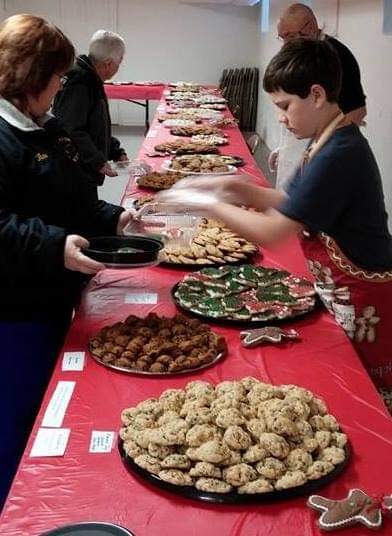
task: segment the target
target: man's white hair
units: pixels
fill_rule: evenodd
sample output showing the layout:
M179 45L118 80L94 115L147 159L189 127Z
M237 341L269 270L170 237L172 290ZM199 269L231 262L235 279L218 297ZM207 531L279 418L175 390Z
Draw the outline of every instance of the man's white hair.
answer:
M124 54L125 50L125 42L121 36L113 32L100 29L94 33L90 41L89 48L89 57L95 64L109 60L113 60L119 62Z

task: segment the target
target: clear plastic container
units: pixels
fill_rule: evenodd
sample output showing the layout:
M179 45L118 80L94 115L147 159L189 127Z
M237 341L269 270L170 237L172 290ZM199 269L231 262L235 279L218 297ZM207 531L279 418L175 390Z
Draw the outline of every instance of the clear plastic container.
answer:
M129 160L113 162L111 163L111 167L120 175L125 174L129 176L133 176L135 177L144 175L148 173L152 170L151 166L144 161L140 160L132 159L134 160Z
M160 237L166 245L170 245L170 247L184 247L189 246L197 231L200 223L200 218L196 216L188 214L171 214L158 212L160 213L145 214L138 219L132 220L124 230L124 235L137 234L156 236Z

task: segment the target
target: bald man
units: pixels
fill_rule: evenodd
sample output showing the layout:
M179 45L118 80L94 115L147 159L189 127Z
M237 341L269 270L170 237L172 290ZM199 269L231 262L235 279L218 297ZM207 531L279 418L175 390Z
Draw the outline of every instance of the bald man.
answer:
M287 8L279 19L277 28L279 37L285 42L300 37L314 39L324 39L334 48L338 55L342 66L342 86L339 101L339 105L341 109L346 115L348 120L360 125L366 115L366 98L361 83L360 69L355 58L348 48L336 39L323 33L318 26L317 20L312 10L306 5L299 3L295 3Z
M318 26L317 20L312 10L307 5L296 3L288 7L279 18L277 29L279 38L285 43L296 38L322 39L328 42L335 50L339 57L342 68L342 85L338 105L345 114L347 122L352 122L361 126L367 113L366 106L366 98L361 83L360 69L354 56L346 46L334 38L325 34ZM308 140L297 140L294 135L282 127L279 147L270 153L269 166L272 171L277 171L276 182L276 188L286 190L298 166L304 151L308 144Z

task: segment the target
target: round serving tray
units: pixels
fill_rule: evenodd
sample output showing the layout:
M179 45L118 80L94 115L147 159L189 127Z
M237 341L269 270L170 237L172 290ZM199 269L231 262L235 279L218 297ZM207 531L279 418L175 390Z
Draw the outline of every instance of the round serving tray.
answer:
M151 372L147 371L135 370L124 367L109 364L104 362L92 353L89 348L89 353L94 360L101 365L114 370L131 374L136 375L140 375L157 377L161 376L167 377L179 375L190 374L204 369L210 367L214 365L223 358L226 354L223 352L219 353L211 362L207 363L195 368L189 369L185 369L180 371L172 372Z
M57 528L40 535L43 536L135 536L133 533L123 527L111 523L101 522L82 522Z
M175 293L180 284L179 282L172 287L171 294L172 298L178 309L187 314L193 316L206 322L227 326L238 327L262 327L268 325L272 325L289 322L290 321L296 320L313 312L320 307L320 301L316 295L315 298L315 306L310 310L304 311L300 311L296 314L286 318L274 318L267 320L256 320L246 319L242 320L223 318L217 318L202 314L203 313L194 312L189 309L184 307L179 303Z
M316 480L308 481L306 484L285 490L275 491L260 494L255 494L241 495L236 492L232 492L225 494L200 491L192 486L179 486L163 481L157 476L138 466L123 450L123 441L119 438L118 445L120 454L124 464L130 473L138 475L142 480L154 486L164 490L189 499L213 503L228 504L245 504L276 501L284 500L311 494L315 491L327 485L339 476L343 471L347 465L350 457L351 450L348 444L345 448L346 458L341 464L337 465L332 472Z

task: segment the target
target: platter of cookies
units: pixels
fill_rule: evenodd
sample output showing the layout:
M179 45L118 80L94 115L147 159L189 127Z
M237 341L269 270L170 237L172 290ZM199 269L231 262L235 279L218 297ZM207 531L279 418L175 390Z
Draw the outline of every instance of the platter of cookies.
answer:
M150 312L144 319L133 315L128 316L124 321L103 328L90 339L88 347L92 356L98 363L115 370L136 374L149 375L171 375L192 372L211 366L224 357L228 351L225 339L212 331L210 327L197 320L187 318L179 314L172 318L160 316Z
M226 104L216 103L212 103L208 104L201 104L200 107L202 109L206 109L222 111L227 109L227 108Z
M167 101L176 100L192 100L196 101L196 99L200 96L198 91L195 91L189 90L187 91L172 91L165 97ZM205 103L204 100L203 103Z
M292 319L312 312L316 305L316 295L313 284L307 280L290 274L283 270L243 264L239 266L227 266L204 268L199 271L188 274L173 288L172 293L174 300L181 310L185 311L205 320L234 325L262 325L273 322Z
M224 118L222 119L212 119L209 121L210 125L211 125L218 128L229 128L238 126L238 122L236 119L232 118Z
M215 135L225 137L224 133L221 129L214 127L206 125L196 125L194 126L180 126L171 128L170 132L172 135L190 137L196 135Z
M194 142L203 143L214 147L215 146L220 146L227 145L228 143L228 139L226 136L218 135L215 134L211 135L198 134L191 137L191 141Z
M187 155L177 156L169 160L163 162L162 167L163 169L187 174L215 174L219 175L226 174L233 174L237 172L236 166L240 164L243 160L236 157L221 155L205 154L207 155Z
M175 183L184 178L184 174L180 173L173 172L167 171L160 172L158 171L154 171L141 176L137 177L136 182L139 187L141 187L159 191L171 188Z
M231 264L235 264L247 262L258 253L258 247L235 233L216 220L203 218L199 224L199 228L190 245L185 247L175 247L167 245L162 252L161 261L170 265L177 266L193 266L198 267Z
M197 94L194 98L195 102L200 105L207 104L226 104L226 99L220 96L208 94L198 96Z
M175 140L161 143L156 145L154 148L155 151L164 155L169 155L176 154L174 155L191 154L200 154L219 153L217 147L212 144L197 140L193 141L194 140L189 141L187 140L179 139Z
M183 81L177 81L179 82L174 82L169 84L169 86L175 88L180 91L188 91L191 89L194 91L199 91L201 88L200 84L190 81L191 82Z
M326 403L309 390L295 385L274 385L262 382L252 377L246 377L236 381L224 381L216 385L202 381L191 381L182 389L167 389L157 398L150 398L122 411L119 448L122 459L128 470L150 484L184 497L208 502L236 504L284 499L308 494L332 481L343 471L349 459L348 440L335 417L329 413Z
M158 117L158 121L162 123L166 121L183 120L191 120L195 122L195 123L199 123L202 121L200 117L197 116L197 114L191 113L187 113L183 111L177 113L177 111L174 112L161 114Z
M162 125L166 128L195 126L200 120L191 119L187 118L171 118L174 116L169 116L171 117L162 121Z
M205 109L188 107L180 108L175 106L175 109L167 111L167 115L175 115L173 114L180 115L189 116L189 118L195 118L203 120L204 119L216 119L218 120L223 118L222 112L211 109ZM157 120L160 120L159 116Z

